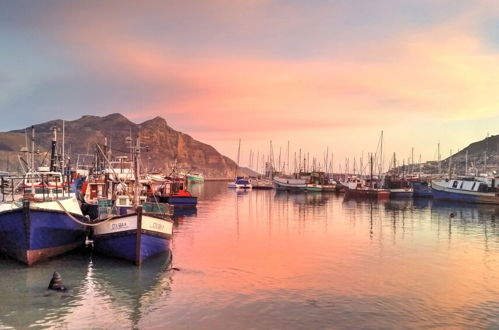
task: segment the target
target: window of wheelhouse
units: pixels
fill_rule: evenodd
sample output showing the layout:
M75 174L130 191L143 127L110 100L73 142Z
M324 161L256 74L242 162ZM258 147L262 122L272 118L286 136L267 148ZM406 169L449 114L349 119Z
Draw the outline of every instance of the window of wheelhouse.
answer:
M454 181L453 184L452 188L453 186L453 188L457 188L458 184L458 181Z

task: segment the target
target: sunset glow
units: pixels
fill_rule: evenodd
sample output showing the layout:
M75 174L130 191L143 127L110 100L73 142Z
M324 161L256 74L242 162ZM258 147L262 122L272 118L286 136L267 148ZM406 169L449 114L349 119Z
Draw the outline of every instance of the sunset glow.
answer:
M499 6L493 1L385 1L381 4L368 1L319 1L309 2L260 0L239 2L225 1L179 1L157 2L111 1L104 4L91 1L63 4L56 1L36 2L28 12L22 4L3 2L0 14L0 39L7 56L0 57L0 111L4 117L0 129L10 130L57 118L73 120L85 114L103 115L119 112L138 123L157 116L164 117L170 126L212 146L235 160L238 138L243 140L242 164L248 161L249 149L269 154L269 141L273 140L276 154L290 142L292 154L302 148L320 159L327 147L339 162L375 150L380 131L384 129L386 150L407 159L412 149L425 160L435 159L436 144L440 141L444 155L485 137L487 133L496 134L499 121L499 41L495 27L499 24Z

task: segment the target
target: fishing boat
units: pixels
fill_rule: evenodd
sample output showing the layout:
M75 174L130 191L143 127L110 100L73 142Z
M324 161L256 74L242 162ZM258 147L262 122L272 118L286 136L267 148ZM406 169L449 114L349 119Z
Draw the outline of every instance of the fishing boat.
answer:
M142 206L137 206L135 213L124 215L111 216L108 220L103 221L93 228L93 240L94 250L98 253L130 261L138 265L152 256L169 251L173 228L173 222L168 218L165 210L165 217L158 216L158 213L145 213Z
M432 193L435 199L453 201L458 201L474 203L492 204L497 205L499 204L499 177L463 177L458 179L449 179L433 180L431 184Z
M386 189L380 187L379 181L374 179L373 172L373 158L371 154L370 161L370 174L369 179L365 180L355 176L347 178L346 182L342 182L342 185L346 188L346 193L345 197L349 198L352 197L368 198L379 199L385 199L390 197L390 190Z
M169 251L172 237L173 227L173 221L171 220L166 208L155 212L144 207L147 205L140 205L139 190L140 183L137 179L134 184L134 195L133 200L134 212L123 215L112 215L93 226L93 240L94 250L98 253L130 261L138 265L153 256ZM134 159L135 177L139 179L140 139L137 139L135 150L136 155Z
M413 188L410 182L406 179L405 174L405 165L402 166L402 173L398 172L396 156L394 152L393 159L393 166L391 170L387 174L384 179L383 188L390 190L390 198L413 198Z
M69 183L68 178L58 171L56 149L56 130L54 126L52 141L52 153L50 167L40 167L34 171L34 129L33 129L31 170L24 175L20 184L21 195L15 194L12 190L11 201L5 201L0 204L0 250L7 255L28 265L59 255L83 245L85 241L87 218L83 216L75 195L69 192Z
M156 179L148 183L151 187L150 189L153 193L149 196L148 200L152 202L157 201L162 203L166 203L176 208L196 208L197 204L197 197L192 195L187 189L187 185L185 181L184 177L165 177L160 180Z
M307 185L307 179L303 178L298 175L290 176L292 175L283 175L279 176L275 176L273 179L274 184L276 188L276 189L280 190L295 191L301 191L305 189Z
M433 197L431 186L429 182L425 180L414 180L410 182L413 189L413 197L420 197L429 198Z
M373 185L367 185L365 181L356 177L354 177L341 184L346 188L345 191L346 195L344 196L348 198L353 197L368 198L381 199L386 199L390 197L390 190L381 188L377 188Z
M273 183L271 179L261 177L263 178L251 178L251 181L252 189L262 190L267 189L273 189Z
M390 190L390 198L413 198L413 188L410 182L401 177L389 175L385 177L385 182L383 188Z

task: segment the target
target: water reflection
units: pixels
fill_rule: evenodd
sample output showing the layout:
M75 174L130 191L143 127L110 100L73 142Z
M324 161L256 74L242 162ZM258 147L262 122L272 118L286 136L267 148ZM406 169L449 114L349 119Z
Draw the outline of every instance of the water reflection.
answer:
M67 255L65 258L60 258L41 263L33 267L28 267L16 261L4 258L0 260L1 271L0 282L0 327L25 328L34 325L45 327L53 327L66 324L63 320L71 314L73 309L81 303L77 292L84 282L88 260L88 256L85 251L78 251ZM65 286L70 289L66 292L47 291L47 287L54 271L59 271L62 275Z
M499 320L499 237L496 222L499 212L498 207L447 203L425 199L386 201L346 199L341 195L313 193L293 194L261 190L239 192L229 190L223 182L198 185L199 201L197 213L177 216L173 244L173 254L178 272L168 271L168 259L137 267L109 259L70 255L30 269L10 261L0 262L3 275L0 296L13 304L0 303L1 327L25 328L32 325L86 328L248 328L394 328L497 328ZM53 270L60 271L66 284L72 288L72 294L66 297L43 295Z
M155 304L168 296L170 290L171 272L168 268L171 259L165 254L157 257L140 267L135 267L126 262L98 257L91 257L89 251L82 250L32 267L27 267L11 260L1 259L2 275L0 279L0 295L2 299L0 306L0 328L24 329L29 327L42 328L117 328L135 328L147 315L155 310ZM70 289L66 292L58 292L46 290L54 270L61 273L65 286Z
M129 263L118 260L102 257L94 257L92 262L89 266L89 270L82 297L92 296L106 302L106 308L109 314L103 319L110 321L110 325L116 324L117 315L120 315L125 323L119 323L126 328L136 328L143 318L155 311L157 302L166 299L171 291L172 273L170 268L171 256L167 254L162 254L153 258L139 267L131 267Z

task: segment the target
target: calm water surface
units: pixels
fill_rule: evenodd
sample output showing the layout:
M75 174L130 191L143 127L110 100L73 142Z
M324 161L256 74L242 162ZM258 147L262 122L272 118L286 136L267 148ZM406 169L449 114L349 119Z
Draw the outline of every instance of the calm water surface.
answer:
M173 265L179 271L171 270L167 256L156 258L138 268L126 263L93 255L86 249L28 268L5 258L0 259L0 328L94 328L189 329L212 328L242 329L447 328L499 328L499 229L496 222L499 217L499 207L465 205L418 200L376 202L345 200L342 195L313 193L292 194L263 191L238 192L227 189L225 182L191 186L191 190L200 197L197 213L178 215L173 244ZM65 294L45 291L54 270L59 271L70 290Z

